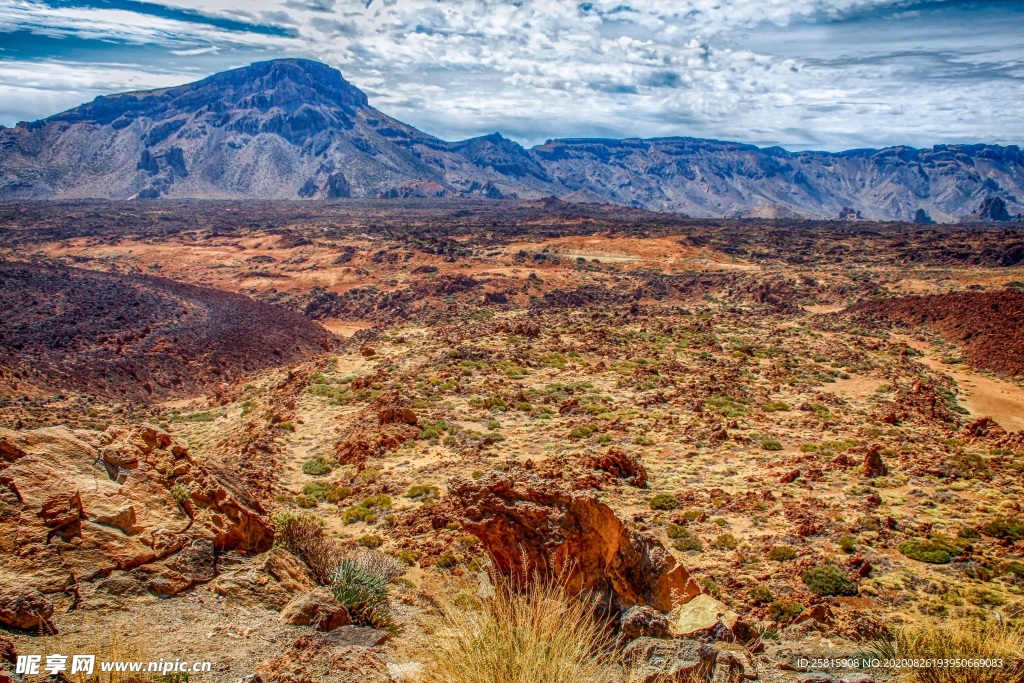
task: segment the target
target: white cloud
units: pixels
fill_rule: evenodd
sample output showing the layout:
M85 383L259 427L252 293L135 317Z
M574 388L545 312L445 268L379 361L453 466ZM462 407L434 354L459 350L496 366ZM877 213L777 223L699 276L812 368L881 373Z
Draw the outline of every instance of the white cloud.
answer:
M162 45L200 70L216 49L219 69L235 48L275 56L312 56L338 67L385 112L449 140L499 130L528 144L556 136L604 135L625 136L693 135L799 147L835 148L903 142L923 145L941 141L1019 142L1020 94L1024 77L1024 41L1002 14L1006 9L964 19L958 4L914 2L899 0L595 0L584 2L549 0L163 0L167 7L238 21L286 26L293 35L270 35L108 9L52 8L39 1L0 0L0 30L18 28L57 35L96 37L139 45ZM160 86L166 74L143 64L138 77ZM45 103L36 98L20 108L27 110Z

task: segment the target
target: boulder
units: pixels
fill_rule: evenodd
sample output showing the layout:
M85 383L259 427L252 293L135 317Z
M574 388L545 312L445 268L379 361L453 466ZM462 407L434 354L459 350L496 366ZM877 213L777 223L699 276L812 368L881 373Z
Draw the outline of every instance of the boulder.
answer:
M725 605L710 595L702 594L673 609L668 616L669 628L673 637L709 641L717 641L732 640L735 636L734 630L739 622L739 615L732 611Z
M54 611L53 603L45 596L34 588L17 588L5 587L0 589L0 623L6 626L22 629L31 629L46 626L51 627L49 620Z
M499 570L506 574L529 572L562 576L569 591L591 593L621 611L633 605L647 605L664 612L700 594L699 585L654 536L627 529L608 506L589 493L563 491L556 485L530 475L509 475L492 472L477 480L455 478L448 485L453 508L462 517L464 530L478 537Z
M321 631L329 632L337 628L351 623L351 618L345 607L338 603L329 589L325 588L318 589L295 598L284 607L279 618L281 623L289 625L311 625Z
M249 607L262 607L279 611L297 596L310 592L316 588L316 581L307 567L298 559L283 549L276 548L255 558L249 563L217 577L209 586L214 592L226 598L229 603Z
M691 640L670 640L646 637L641 637L629 643L623 651L622 658L629 670L631 683L687 683L710 680L714 672L716 655L715 650L706 644Z
M621 614L619 625L620 637L624 640L632 640L640 637L671 638L668 620L664 614L648 606L632 606Z

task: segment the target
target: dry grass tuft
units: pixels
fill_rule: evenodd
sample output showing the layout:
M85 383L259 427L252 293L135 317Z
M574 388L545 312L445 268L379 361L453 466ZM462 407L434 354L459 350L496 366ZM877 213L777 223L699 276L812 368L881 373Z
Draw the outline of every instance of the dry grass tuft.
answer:
M615 665L611 651L612 642L601 622L595 616L593 606L568 594L557 582L536 578L526 579L519 586L496 576L493 590L479 591L475 597L463 592L442 600L421 618L421 636L411 641L406 655L423 666L413 679L421 683L607 683L622 680L620 669Z
M946 623L937 623L899 629L893 640L880 643L872 649L870 655L884 659L983 660L1002 660L1002 667L988 666L951 666L920 668L899 668L899 677L905 683L1024 683L1024 630L1020 625L1012 626L1002 621L959 620Z

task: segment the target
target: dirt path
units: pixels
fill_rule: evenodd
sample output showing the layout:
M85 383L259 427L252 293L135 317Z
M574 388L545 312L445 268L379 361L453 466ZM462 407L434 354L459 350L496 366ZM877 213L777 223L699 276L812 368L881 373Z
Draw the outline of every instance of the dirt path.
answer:
M955 366L943 363L933 355L931 348L927 343L902 336L901 340L924 354L919 360L933 370L951 377L960 385L961 393L959 400L971 413L974 417L990 417L1002 427L1008 431L1024 430L1024 389L1012 383L977 374Z

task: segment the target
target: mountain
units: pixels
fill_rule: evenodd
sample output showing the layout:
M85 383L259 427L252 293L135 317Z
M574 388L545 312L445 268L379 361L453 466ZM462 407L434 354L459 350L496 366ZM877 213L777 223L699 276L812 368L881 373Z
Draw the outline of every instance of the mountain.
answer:
M45 119L0 129L0 199L90 198L238 198L441 197L536 198L554 196L566 201L607 202L705 217L822 218L913 220L920 212L941 223L963 219L999 220L1024 211L1024 156L1018 146L939 145L927 150L899 147L838 152L790 152L780 148L689 138L623 139L560 139L527 149L497 133L459 142L445 142L381 113L335 69L312 60L288 59L256 63L178 87L100 97L92 102Z

